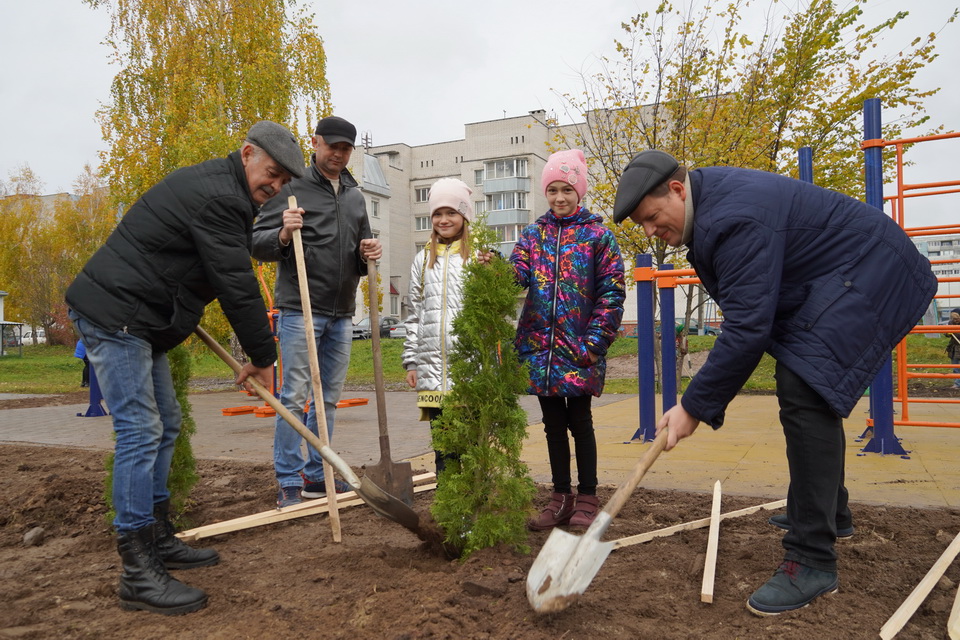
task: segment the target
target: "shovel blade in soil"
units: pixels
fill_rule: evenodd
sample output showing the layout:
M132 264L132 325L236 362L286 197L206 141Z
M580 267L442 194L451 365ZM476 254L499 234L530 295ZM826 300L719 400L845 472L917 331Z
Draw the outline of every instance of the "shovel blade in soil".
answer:
M367 466L364 471L364 477L368 477L386 492L395 497L408 506L412 506L414 496L412 467L410 462L394 462L381 460L377 465Z
M415 533L420 533L420 526L419 517L413 509L397 498L382 489L367 476L360 479L359 486L353 487L356 492L376 513L395 521Z
M529 603L538 613L549 613L563 610L575 601L587 588L614 547L614 542L601 542L599 538L606 526L591 526L583 536L579 537L558 529L553 530L534 562L528 574L526 589ZM601 513L598 519L605 516L609 519L607 514Z

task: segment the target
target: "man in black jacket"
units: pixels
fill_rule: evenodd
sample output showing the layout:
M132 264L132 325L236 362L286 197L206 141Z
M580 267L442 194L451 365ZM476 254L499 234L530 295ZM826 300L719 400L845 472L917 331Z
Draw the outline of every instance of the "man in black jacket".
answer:
M277 327L282 357L282 385L280 401L295 414L301 414L312 389L296 264L291 242L294 229L301 229L317 350L320 361L323 402L328 433L332 438L335 413L349 364L356 293L360 278L366 274L366 259L380 259L382 251L380 241L372 237L363 196L356 181L346 168L354 148L356 127L342 118L332 116L320 119L312 140L315 152L304 176L291 182L281 197L277 197L265 206L254 227L253 238L253 256L260 260L279 262L275 291L275 303L280 311ZM300 451L302 437L277 415L274 446L274 464L279 487L277 505L283 507L299 503L302 498L318 498L326 496L322 457L311 448L305 462ZM318 434L315 402L311 402L306 425L313 433ZM287 209L287 195L297 196L298 209ZM347 490L347 485L337 479L337 492Z
M128 211L103 246L89 260L66 293L70 316L98 375L100 386L112 416L116 438L112 497L122 565L119 593L122 607L173 615L199 610L206 604L207 594L173 579L166 569L216 565L220 556L212 549L191 549L176 538L170 521L167 482L175 441L181 426L181 410L174 393L166 352L186 339L197 325L206 305L216 297L250 359L237 378L238 385L251 376L266 386L271 385L276 352L266 312L249 259L253 221L259 206L279 191L283 185L303 173L303 151L294 136L279 124L263 120L251 127L241 148L227 157L176 170L145 193Z

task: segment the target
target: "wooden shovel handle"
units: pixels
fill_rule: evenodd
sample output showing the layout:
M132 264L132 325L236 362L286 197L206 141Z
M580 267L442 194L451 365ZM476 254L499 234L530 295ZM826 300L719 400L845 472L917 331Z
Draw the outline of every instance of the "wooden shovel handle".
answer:
M380 441L381 457L384 461L391 459L387 425L387 420L380 331L379 322L379 294L377 282L377 271L376 260L367 259L369 300L370 311L369 315L371 332L373 365Z
M664 428L655 439L650 447L644 454L635 466L630 477L624 483L620 485L603 510L612 518L616 516L625 504L647 471L665 447L667 439L668 429Z

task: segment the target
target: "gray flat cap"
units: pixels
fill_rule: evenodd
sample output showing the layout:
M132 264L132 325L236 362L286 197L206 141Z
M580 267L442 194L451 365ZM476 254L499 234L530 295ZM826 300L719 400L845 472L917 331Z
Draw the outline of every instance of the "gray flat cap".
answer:
M639 152L629 163L622 174L616 193L613 215L615 223L620 223L630 215L639 205L643 198L659 185L666 181L679 168L679 163L668 153L654 149Z
M258 122L251 127L247 135L246 140L261 148L275 161L279 164L294 177L299 178L304 175L305 165L303 151L296 139L284 126L271 121L262 120Z

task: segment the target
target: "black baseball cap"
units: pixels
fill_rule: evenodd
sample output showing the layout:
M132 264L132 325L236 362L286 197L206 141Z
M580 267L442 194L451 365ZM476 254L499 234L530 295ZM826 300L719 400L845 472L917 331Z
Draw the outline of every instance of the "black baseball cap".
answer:
M337 116L331 116L320 119L316 128L315 134L321 136L328 145L332 145L339 142L346 142L355 147L355 144L357 131L355 126L346 120Z

